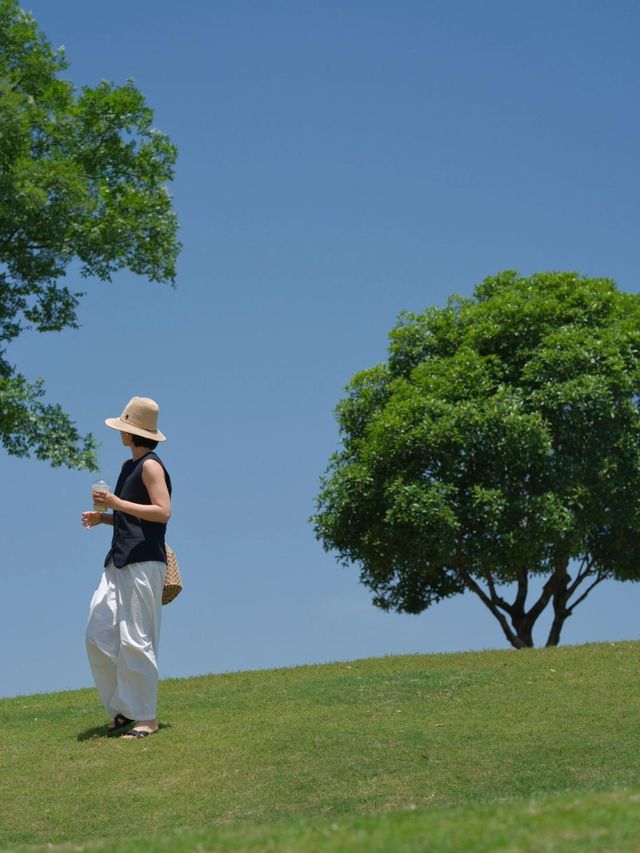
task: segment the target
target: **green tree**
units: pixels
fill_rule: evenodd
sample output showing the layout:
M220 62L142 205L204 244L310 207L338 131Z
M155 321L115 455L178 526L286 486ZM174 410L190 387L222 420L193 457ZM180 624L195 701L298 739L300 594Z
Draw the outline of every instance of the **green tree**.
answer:
M354 376L336 410L342 443L323 478L314 517L316 536L346 564L358 564L362 582L372 591L377 607L412 613L420 613L434 603L470 589L488 607L514 648L533 646L533 625L549 604L554 614L546 645L557 645L565 621L596 586L606 579L640 580L640 296L619 291L611 280L584 278L572 273L543 273L524 278L510 271L485 280L470 298L452 297L444 308L430 308L421 314L403 314L390 334L389 361ZM530 579L543 578L530 602Z
M174 283L178 248L176 219L166 184L172 177L177 152L166 135L152 129L152 113L141 94L130 81L120 87L106 82L79 90L60 76L67 66L62 50L54 50L31 16L18 7L16 0L0 0L0 439L10 455L27 456L32 452L40 459L77 468L96 468L95 447L92 436L80 437L71 419L58 406L45 403L43 381L29 382L7 359L7 346L27 329L45 332L77 327L77 309L81 295L60 283L72 261L79 265L82 276L108 280L114 272L126 268L152 281Z

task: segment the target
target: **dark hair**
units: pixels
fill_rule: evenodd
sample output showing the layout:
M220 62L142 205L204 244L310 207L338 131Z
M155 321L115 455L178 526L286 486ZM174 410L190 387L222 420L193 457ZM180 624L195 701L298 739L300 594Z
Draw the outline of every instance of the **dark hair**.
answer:
M152 449L150 450L155 450L158 444L158 441L149 438L131 434L133 444L137 447L144 447Z

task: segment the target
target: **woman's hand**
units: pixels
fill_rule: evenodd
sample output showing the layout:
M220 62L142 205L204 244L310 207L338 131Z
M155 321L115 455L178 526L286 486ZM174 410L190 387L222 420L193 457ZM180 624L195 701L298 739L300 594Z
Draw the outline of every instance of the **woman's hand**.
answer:
M102 513L97 511L87 511L82 513L82 524L86 529L90 529L102 523L103 523Z
M107 511L110 509L117 509L116 505L119 499L111 492L108 492L104 490L96 490L92 492L94 504L99 506L101 511Z

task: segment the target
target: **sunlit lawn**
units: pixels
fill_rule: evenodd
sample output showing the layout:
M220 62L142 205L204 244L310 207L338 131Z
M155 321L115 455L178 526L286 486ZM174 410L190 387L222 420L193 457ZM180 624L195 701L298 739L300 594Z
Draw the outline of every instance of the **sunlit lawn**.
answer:
M127 741L103 736L102 713L93 690L0 700L2 742L0 757L1 849L26 849L20 845L73 844L75 849L144 850L242 850L541 849L640 849L639 697L637 688L639 644L624 643L550 649L386 658L327 665L166 681L161 686L160 733L142 741Z

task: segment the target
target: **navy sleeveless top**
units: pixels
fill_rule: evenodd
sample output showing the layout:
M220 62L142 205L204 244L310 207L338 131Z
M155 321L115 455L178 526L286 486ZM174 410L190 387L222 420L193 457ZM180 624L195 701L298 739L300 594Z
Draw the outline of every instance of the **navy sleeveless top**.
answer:
M111 558L118 569L130 563L149 561L158 561L166 563L166 553L164 539L167 525L163 523L146 521L126 513L113 510L113 534L111 548L105 559L105 568ZM142 479L142 466L147 459L154 459L162 466L169 494L171 494L171 480L160 459L153 451L135 460L127 460L123 465L116 486L114 494L122 499L136 503L150 505L151 501Z

